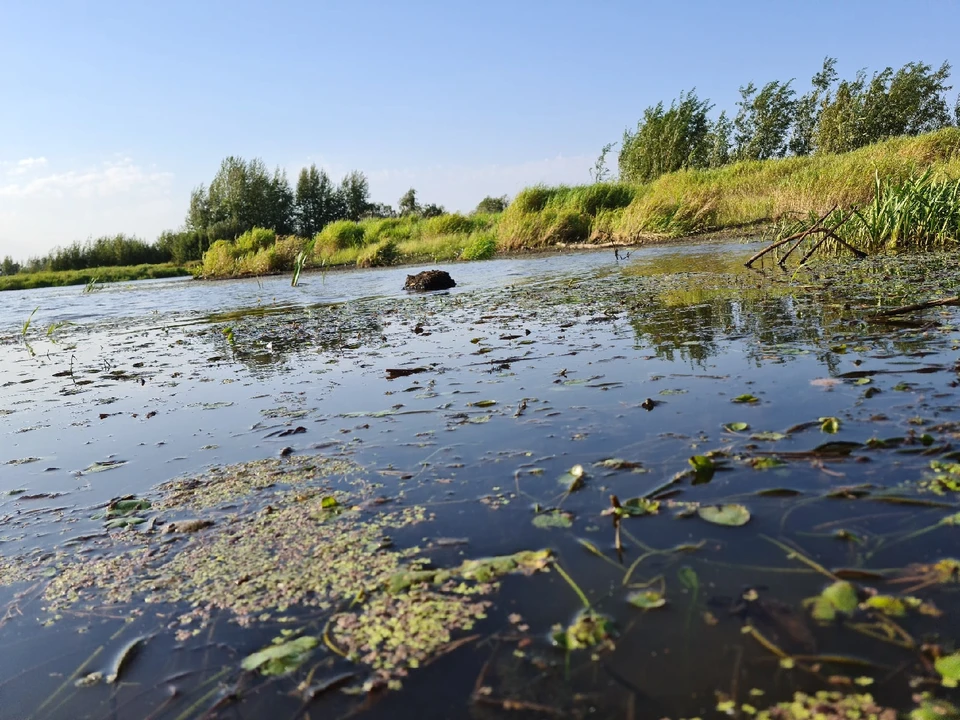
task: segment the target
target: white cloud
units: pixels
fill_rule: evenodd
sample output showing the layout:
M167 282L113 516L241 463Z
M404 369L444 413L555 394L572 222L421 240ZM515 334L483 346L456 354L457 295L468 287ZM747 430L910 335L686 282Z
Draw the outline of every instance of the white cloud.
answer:
M47 158L42 157L30 157L22 159L16 162L12 168L7 171L7 175L19 175L24 174L36 169L44 167L47 163Z
M151 241L164 229L178 226L186 210L174 196L174 174L140 166L127 156L84 168L51 172L42 158L29 158L16 164L32 170L29 176L12 178L0 186L0 256L9 254L18 259L44 254L54 247L91 237L122 232L137 235Z
M144 188L154 188L158 186L168 186L173 177L171 173L145 171L128 158L123 158L117 161L108 162L80 171L75 170L47 175L23 182L14 182L0 187L0 197L13 197L20 198L37 197L62 198L73 196L84 198L99 197L103 198L131 192ZM45 158L29 158L27 168L46 164ZM28 161L20 161L19 167Z

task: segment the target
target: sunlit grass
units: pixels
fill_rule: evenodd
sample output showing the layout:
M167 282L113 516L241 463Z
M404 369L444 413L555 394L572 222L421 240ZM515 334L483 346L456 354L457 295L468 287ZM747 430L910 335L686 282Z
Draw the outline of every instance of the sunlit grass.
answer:
M190 271L184 267L171 264L144 264L132 266L116 266L64 271L46 271L0 276L0 291L79 285L89 286L93 283L99 285L103 283L172 277L190 275Z

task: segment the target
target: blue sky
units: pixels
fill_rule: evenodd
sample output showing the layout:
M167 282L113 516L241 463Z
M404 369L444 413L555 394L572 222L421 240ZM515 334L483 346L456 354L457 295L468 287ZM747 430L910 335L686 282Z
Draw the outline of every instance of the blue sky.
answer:
M841 77L909 62L956 62L959 2L677 2L525 0L475 2L419 0L277 0L270 2L204 0L152 2L6 0L0 7L0 254L22 259L86 237L126 231L152 241L161 230L181 225L192 188L211 179L224 156L235 154L285 168L293 182L300 167L316 162L337 179L353 168L368 174L374 200L394 204L407 187L415 187L421 200L469 211L485 195L511 194L531 183L585 182L600 148L637 122L645 107L694 87L720 109L733 109L742 83L794 78L801 93L825 56L836 56Z

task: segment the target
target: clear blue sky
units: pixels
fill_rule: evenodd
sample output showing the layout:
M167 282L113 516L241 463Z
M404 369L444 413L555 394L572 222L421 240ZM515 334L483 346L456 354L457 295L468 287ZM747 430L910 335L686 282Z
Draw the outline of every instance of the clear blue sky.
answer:
M836 56L841 77L914 61L955 63L960 6L956 0L900 2L645 2L622 0L524 0L475 2L427 0L297 0L266 2L204 0L151 2L7 0L0 5L0 252L20 259L86 237L126 231L153 241L159 231L182 224L191 188L212 178L222 158L232 154L286 168L293 182L300 167L315 162L337 178L353 168L368 174L374 200L394 204L407 187L416 187L421 200L469 211L483 195L511 194L532 183L584 182L601 146L635 124L645 107L694 87L720 109L735 107L740 84L794 78L801 93L825 56ZM960 90L960 67L952 77Z

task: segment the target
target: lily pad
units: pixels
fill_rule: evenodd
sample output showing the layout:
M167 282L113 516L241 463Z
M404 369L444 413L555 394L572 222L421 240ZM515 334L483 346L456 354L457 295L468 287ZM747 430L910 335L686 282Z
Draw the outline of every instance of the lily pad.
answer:
M836 619L838 614L851 615L857 610L859 603L856 590L852 583L845 581L837 581L824 589L820 595L807 600L803 603L810 607L812 617L816 620L822 622L830 622Z
M955 653L938 658L935 662L934 667L941 676L941 683L946 687L956 688L960 682L960 651Z
M761 441L777 441L785 439L789 436L785 433L770 431L764 431L749 435L751 439Z
M773 456L766 456L762 457L750 458L749 463L754 469L761 470L774 468L783 466L788 464L778 458Z
M310 636L303 636L292 640L285 640L281 637L274 639L273 644L244 658L240 666L245 670L250 671L259 670L263 675L272 676L287 674L295 670L307 660L313 650L319 643L317 638Z
M661 502L640 497L624 500L616 510L618 515L638 516L658 514Z
M541 529L560 528L570 528L572 525L572 514L556 510L546 512L537 514L532 521L534 526Z
M755 404L760 402L759 398L751 394L742 394L732 399L732 402L738 404Z
M745 506L738 504L720 505L702 506L697 509L697 513L702 519L715 524L727 526L742 526L749 522L751 516L749 511Z
M636 592L630 594L627 599L629 603L635 607L645 610L660 608L666 605L666 600L660 592L653 590L644 590Z
M744 422L733 422L722 425L726 430L730 432L738 433L747 431L750 427L748 423Z

